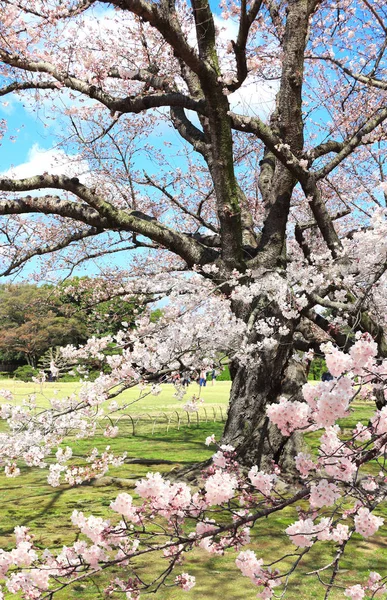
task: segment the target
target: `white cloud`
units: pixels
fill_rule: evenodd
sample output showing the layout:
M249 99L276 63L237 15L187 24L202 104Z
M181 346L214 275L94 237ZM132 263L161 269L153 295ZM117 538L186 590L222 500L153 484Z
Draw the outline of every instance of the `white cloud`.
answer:
M3 176L17 178L26 178L46 172L53 175L65 175L69 177L77 177L85 179L89 172L88 164L77 155L68 155L62 150L58 148L52 148L47 150L43 149L36 143L29 149L27 161L16 166L2 173Z
M250 116L258 116L263 119L267 119L275 107L275 100L279 85L279 81L268 81L258 78L253 74L249 74L241 88L229 96L229 100L232 110L239 113ZM217 15L214 15L214 20L217 31L218 50L222 67L235 69L235 62L233 53L228 54L226 49L231 40L236 40L238 35L238 26L237 22L230 19L224 19Z
M266 120L273 111L275 107L275 101L278 90L279 83L275 81L269 82L264 80L258 81L248 77L241 88L229 96L229 99L232 110L238 113L250 116L257 116L262 119Z

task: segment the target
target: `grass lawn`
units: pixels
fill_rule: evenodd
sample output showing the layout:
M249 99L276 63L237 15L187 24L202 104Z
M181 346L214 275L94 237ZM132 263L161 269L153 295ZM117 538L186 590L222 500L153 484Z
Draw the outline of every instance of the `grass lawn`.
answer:
M108 440L101 435L91 439L68 441L76 455L81 456L94 447L104 449L108 443L114 453L128 452L128 457L171 460L178 466L210 457L213 451L204 445L205 438L213 433L219 437L223 428L222 418L226 412L230 382L218 382L213 386L209 385L201 392L205 402L198 423L194 417L189 424L179 401L173 397L173 385L163 385L163 392L157 397L149 395L132 405L130 410L133 420L127 419L122 423L119 437ZM59 548L74 541L76 533L70 526L70 515L75 508L85 513L116 519L108 506L121 490L114 483L100 487L85 485L73 488L64 485L58 488L48 487L46 470L23 467L20 478L8 479L0 473L0 547L10 550L14 544L12 532L16 524L29 526L39 547ZM223 557L214 557L202 552L193 552L176 574L186 571L196 576L197 585L189 593L173 588L164 589L157 596L162 600L207 600L253 600L258 592L247 579L242 577L235 565L235 552L229 552ZM366 581L370 569L384 574L387 564L386 527L377 536L368 541L356 536L342 565L341 582ZM257 523L253 530L251 548L268 563L294 550L283 530L297 517L294 508ZM291 581L286 597L292 600L319 599L324 597L324 590L314 577L306 577L305 573L325 564L334 556L335 547L324 543L313 549ZM20 402L31 392L37 393L39 405L48 406L48 401L56 389L58 397L63 397L75 391L80 384L61 383L46 383L42 387L3 379L0 388L10 389L15 395L15 401ZM102 600L107 579L103 574L93 580L63 591L57 597L61 599ZM135 481L153 469L167 474L174 465L145 466L132 464L112 469L108 475ZM347 419L345 426L354 427L359 420L366 423L373 406L363 401L357 404L355 413ZM165 559L155 556L137 563L143 567L143 576L146 581L165 564ZM138 398L139 390L127 390L119 401L127 402ZM307 442L313 448L317 447L319 435L315 432ZM198 392L198 385L191 384L188 395ZM343 591L338 591L332 598L344 598ZM328 572L323 574L325 582L330 578ZM182 415L179 424L176 413ZM16 597L8 593L7 600ZM136 435L133 437L133 421Z

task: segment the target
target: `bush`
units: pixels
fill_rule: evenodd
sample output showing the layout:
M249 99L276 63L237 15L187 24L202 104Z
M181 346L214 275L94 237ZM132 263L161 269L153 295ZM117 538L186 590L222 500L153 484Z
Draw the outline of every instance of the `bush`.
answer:
M222 371L217 375L216 380L217 381L230 381L231 379L229 368L227 365L226 365Z
M13 374L15 378L20 380L24 382L28 382L32 381L32 377L33 377L37 376L39 372L37 369L33 369L30 365L24 365L20 367L19 367L15 370Z
M8 379L12 377L13 377L13 373L8 371L0 371L0 378L3 379Z
M310 367L308 377L309 380L321 380L321 377L324 372L328 371L328 369L325 360L322 358L317 357L313 359L311 364Z
M101 370L95 370L85 371L85 373L79 374L74 368L71 372L62 374L58 379L59 382L71 382L89 381L93 382L98 377L101 375Z
M68 373L65 373L59 377L57 381L60 382L79 382L81 378L80 375L72 375Z

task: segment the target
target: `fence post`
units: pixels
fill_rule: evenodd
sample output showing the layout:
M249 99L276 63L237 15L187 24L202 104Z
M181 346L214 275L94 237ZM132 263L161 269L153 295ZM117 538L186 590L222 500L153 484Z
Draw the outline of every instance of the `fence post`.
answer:
M126 415L130 418L132 426L132 435L135 436L135 426L134 421L131 415Z

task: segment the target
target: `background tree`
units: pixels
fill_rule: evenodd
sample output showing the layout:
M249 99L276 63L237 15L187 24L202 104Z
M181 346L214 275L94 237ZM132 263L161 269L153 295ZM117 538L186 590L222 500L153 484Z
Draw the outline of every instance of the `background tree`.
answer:
M134 327L136 319L146 306L146 298L139 297L141 304L123 292L121 296L114 292L111 298L111 290L106 289L106 284L102 279L85 277L68 279L59 286L57 292L59 300L62 305L62 311L84 321L90 335L99 335L116 334L122 327L122 323L126 323L128 327Z
M21 354L32 368L37 368L37 359L52 346L73 343L78 344L86 341L89 333L84 323L74 317L68 318L61 314L61 308L53 296L54 288L45 286L41 287L27 284L20 284L16 285L8 285L0 287L0 351L10 353Z
M213 345L228 346L217 329L229 323L229 350L235 349L231 370L233 381L224 440L236 446L239 459L259 465L268 458L281 462L291 448L266 417L266 406L283 396L298 397L305 372L292 358L296 349L318 351L321 339L313 325L344 350L354 342L347 329L367 331L376 339L381 357L385 355L386 228L385 133L387 115L386 8L382 0L326 3L320 0L257 0L224 6L214 13L206 0L192 0L191 4L132 0L57 2L53 0L36 3L9 0L0 2L3 12L0 49L2 96L16 94L57 114L58 98L64 103L66 120L64 146L78 169L76 176L45 172L23 179L5 176L0 179L4 274L11 274L33 256L62 256L60 265L73 265L108 254L135 252L126 278L143 277L138 286L182 300L174 318L185 314L184 286L193 297L190 277L167 282L157 277L161 272L196 271L202 277L197 296L221 294L224 311L230 311L229 321L220 315L202 326L211 328ZM175 334L163 356L184 367L189 338L199 359L210 347L204 331L186 324L185 338L171 325L168 331ZM266 89L269 81L276 91L269 114L235 102L236 95ZM150 137L171 127L180 141L177 160ZM145 375L163 363L129 352L136 345L128 342L127 360ZM148 329L149 347L161 357L160 345L167 344L165 322ZM111 272L105 285L120 288L125 278ZM321 315L321 306L333 310L330 321ZM173 309L163 318L172 323Z

